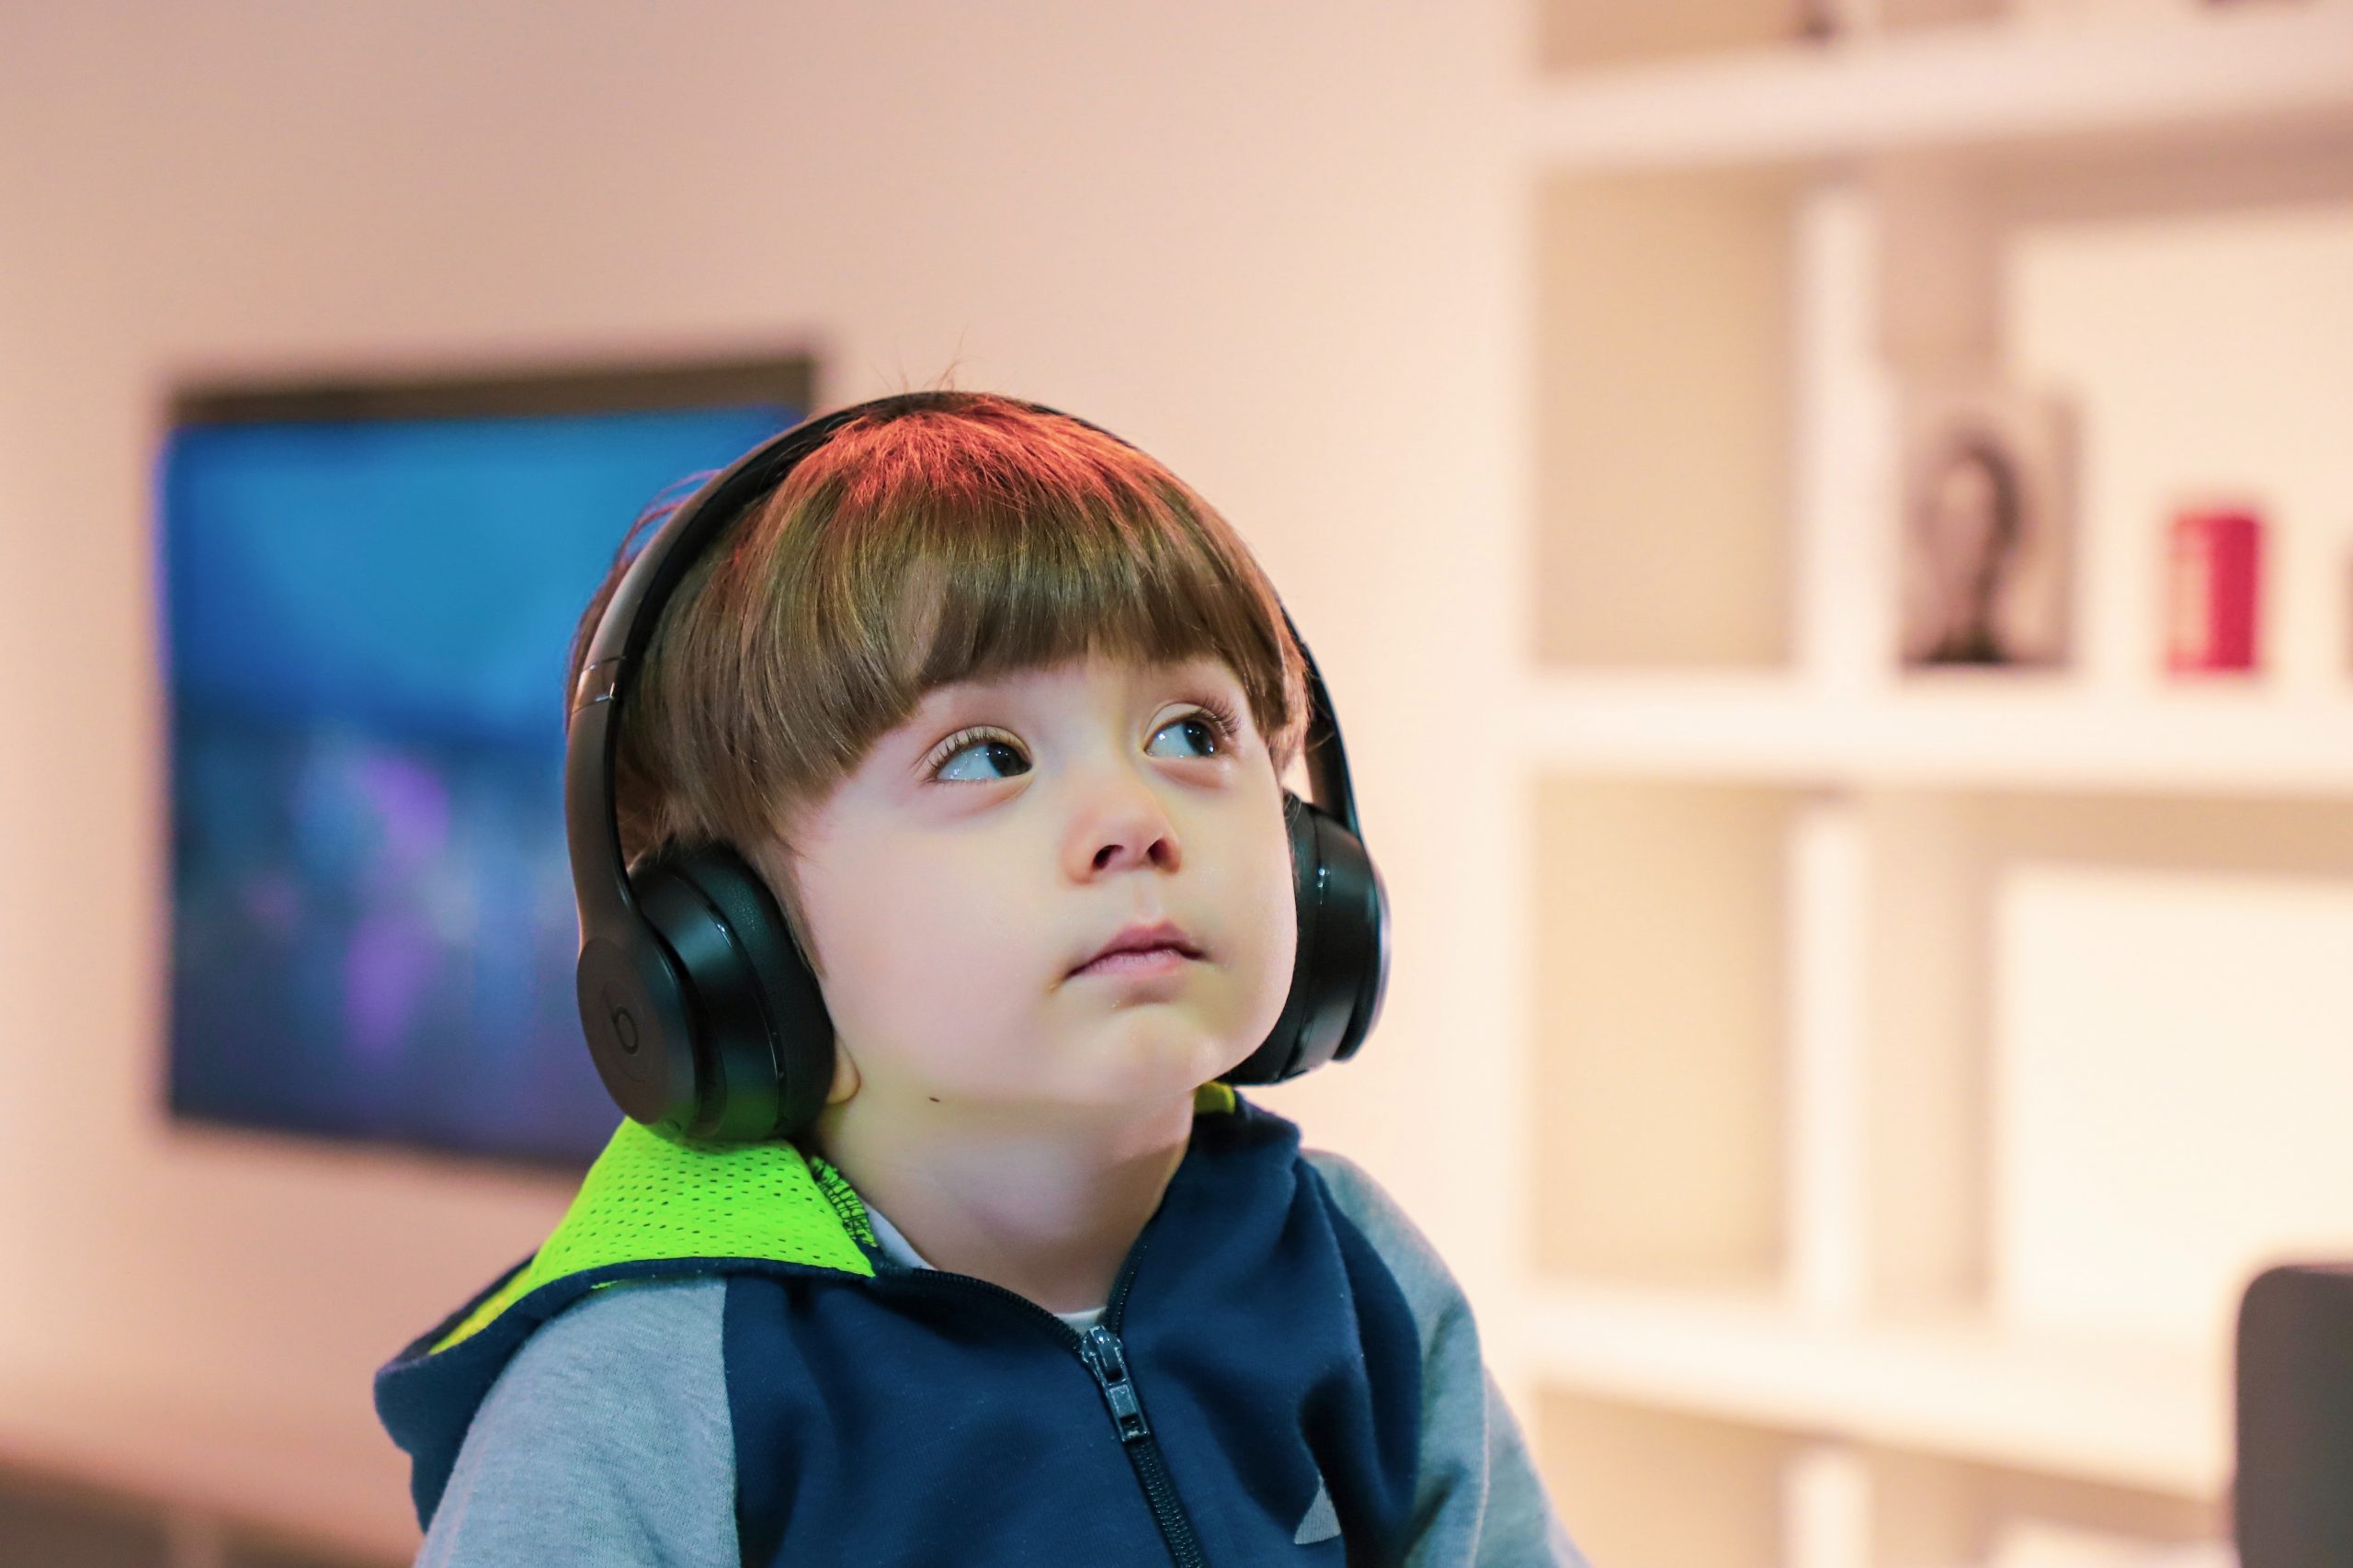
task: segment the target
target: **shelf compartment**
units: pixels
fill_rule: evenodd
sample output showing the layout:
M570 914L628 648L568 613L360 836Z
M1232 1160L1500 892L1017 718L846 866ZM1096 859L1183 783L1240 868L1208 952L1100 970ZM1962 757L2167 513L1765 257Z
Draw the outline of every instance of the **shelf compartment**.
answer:
M2353 878L2305 869L2265 873L2092 864L2072 857L2018 859L2004 867L1993 896L1993 1305L2006 1320L2076 1332L2109 1331L2227 1346L2245 1283L2273 1262L2353 1257L2353 1145L2344 1136L2343 1108L2353 1099L2353 1054L2344 1050L2343 1021L2353 1010ZM2338 858L2347 839L2350 812L2338 813Z
M1784 667L1791 658L1790 494L1798 189L1780 176L1673 175L1626 179L1544 179L1533 190L1534 425L1533 657L1543 665L1586 668Z
M1779 1277L1786 1254L1781 1103L1786 955L1778 911L1785 895L1787 835L1795 801L1781 790L1539 779L1532 801L1532 883L1539 971L1530 1002L1539 1047L1531 1055L1534 1256L1537 1267L1648 1283L1751 1285Z
M2182 506L2222 499L2252 506L2264 520L2256 683L2278 693L2331 699L2353 688L2353 653L2346 634L2353 606L2353 473L2344 460L2342 411L2353 397L2353 139L2336 153L2336 190L2277 206L2234 203L2180 211L2022 217L2037 193L2016 189L2001 197L1993 312L2011 381L2060 394L2086 436L2075 483L2080 671L2100 685L2161 690L2167 604L2165 528ZM2353 47L2340 63L2353 82Z

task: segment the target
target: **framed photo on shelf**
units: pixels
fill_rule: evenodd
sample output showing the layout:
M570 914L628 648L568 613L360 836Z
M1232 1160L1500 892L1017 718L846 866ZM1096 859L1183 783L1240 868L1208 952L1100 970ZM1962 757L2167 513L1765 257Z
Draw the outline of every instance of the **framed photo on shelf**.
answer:
M1916 386L1903 401L1901 663L1908 670L1945 666L2063 668L2071 661L2070 586L2074 533L2072 422L2065 405L2053 397L1992 381L1960 381Z

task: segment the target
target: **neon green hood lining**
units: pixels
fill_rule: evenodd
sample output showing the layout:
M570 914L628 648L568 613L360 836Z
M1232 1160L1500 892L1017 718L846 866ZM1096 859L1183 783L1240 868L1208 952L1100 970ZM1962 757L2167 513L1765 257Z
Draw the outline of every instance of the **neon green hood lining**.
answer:
M845 1177L823 1158L781 1141L742 1145L673 1142L625 1118L586 1174L567 1211L532 1259L430 1346L428 1355L449 1348L484 1328L522 1296L556 1279L612 1264L669 1258L745 1258L801 1264L870 1278L875 1269L864 1248L877 1244L863 1203ZM1196 1090L1195 1113L1231 1113L1236 1106L1233 1088L1212 1082ZM591 1289L632 1281L611 1279Z

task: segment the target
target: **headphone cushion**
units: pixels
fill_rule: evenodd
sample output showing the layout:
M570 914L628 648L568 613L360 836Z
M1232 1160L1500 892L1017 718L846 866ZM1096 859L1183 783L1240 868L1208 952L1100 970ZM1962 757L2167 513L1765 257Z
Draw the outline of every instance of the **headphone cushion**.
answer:
M1336 819L1286 790L1283 804L1291 848L1298 936L1290 989L1281 1014L1261 1047L1222 1079L1233 1084L1270 1084L1295 1077L1337 1056L1351 1055L1371 1026L1385 984L1386 942L1385 896L1370 858L1359 841Z
M817 982L765 881L729 844L712 842L659 853L631 874L642 905L676 958L686 981L695 1037L699 1112L693 1135L733 1142L793 1136L804 1129L823 1106L834 1072L834 1030Z

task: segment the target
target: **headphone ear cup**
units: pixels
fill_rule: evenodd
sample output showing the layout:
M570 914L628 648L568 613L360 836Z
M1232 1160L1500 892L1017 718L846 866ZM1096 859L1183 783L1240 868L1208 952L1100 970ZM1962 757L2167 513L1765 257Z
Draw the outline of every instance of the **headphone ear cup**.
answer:
M1347 1028L1336 1048L1332 1059L1345 1061L1354 1056L1377 1023L1384 1000L1391 957L1391 926L1385 885L1378 868L1359 838L1334 818L1323 816L1319 827L1327 865L1339 868L1330 879L1343 914L1336 923L1351 956L1347 961L1357 973L1357 987Z
M716 842L650 856L631 877L641 910L675 960L687 998L693 1070L692 1105L676 1108L657 1130L704 1140L735 1142L797 1136L822 1108L834 1074L835 1034L817 983L766 882L730 846Z
M691 1021L684 982L668 949L634 919L619 931L586 931L575 967L576 997L586 1040L597 1074L614 1101L633 1119L676 1137L694 1117L698 1088Z
M1283 806L1291 850L1298 939L1290 990L1277 1024L1252 1056L1222 1077L1229 1084L1269 1084L1286 1081L1333 1060L1353 1056L1377 1018L1385 992L1388 949L1386 889L1361 842L1334 817L1286 790Z

